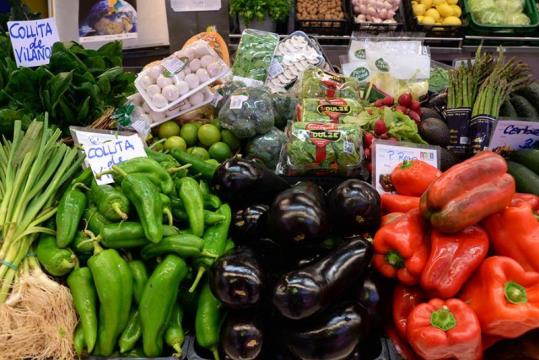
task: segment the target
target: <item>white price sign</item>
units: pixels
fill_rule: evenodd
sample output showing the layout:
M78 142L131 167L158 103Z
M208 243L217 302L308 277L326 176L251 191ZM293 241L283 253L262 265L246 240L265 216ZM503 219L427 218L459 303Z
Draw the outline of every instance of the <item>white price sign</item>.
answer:
M535 148L535 146L539 141L539 122L508 120L498 120L490 141L489 149L493 151L500 150L518 150Z
M52 53L52 47L54 43L59 41L59 37L54 17L45 19L24 21L11 21L7 22L8 32L10 37L17 66L22 67L33 67L48 64Z
M384 175L389 175L397 165L407 160L421 160L435 167L439 168L439 147L423 147L407 143L376 140L374 144L373 171L372 182L380 194L386 193L382 185L382 180Z
M143 142L140 137L136 134L123 135L106 133L84 128L76 128L72 127L71 130L77 144L81 146L86 155L86 162L91 168L94 175L100 174L110 169L115 165L133 158L142 157L147 157ZM107 174L95 179L99 185L109 184L114 182L113 177Z

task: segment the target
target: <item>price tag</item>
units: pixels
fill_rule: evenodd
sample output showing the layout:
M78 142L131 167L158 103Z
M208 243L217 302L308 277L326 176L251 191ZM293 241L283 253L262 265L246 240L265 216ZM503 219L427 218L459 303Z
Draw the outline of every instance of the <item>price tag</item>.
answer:
M244 102L248 100L249 97L245 95L232 95L230 98L230 109L233 110L241 109L243 105Z
M52 47L54 43L59 41L59 36L54 17L46 19L25 21L11 21L7 22L8 32L10 37L17 66L22 67L33 67L48 64L52 53Z
M140 136L142 139L146 139L148 135L149 135L151 131L151 127L149 123L144 120L145 119L136 118L130 125Z
M529 149L535 148L539 141L539 122L522 121L512 120L498 120L493 132L488 148L493 151Z
M71 132L75 140L76 144L81 146L86 155L86 159L87 165L91 167L94 176L110 169L115 165L133 158L142 157L147 157L142 139L137 134L129 133L111 133L106 131L87 128L70 127ZM114 182L113 177L109 175L105 175L98 178L96 176L96 182L100 185L109 184Z
M216 108L219 103L223 98L223 96L221 94L217 93L214 96L213 101L212 99L211 105Z
M438 168L440 159L439 154L440 148L436 146L420 146L411 143L397 142L399 143L379 140L375 140L374 144L373 165L373 172L372 181L378 192L382 194L388 192L384 187L384 175L389 175L397 165L406 160L420 160Z
M284 72L284 69L280 62L275 59L273 59L270 66L268 70L268 72L271 78L274 78L278 76Z
M176 74L180 72L186 65L187 64L174 56L170 56L172 57L167 58L162 61L162 64L168 72L172 74Z

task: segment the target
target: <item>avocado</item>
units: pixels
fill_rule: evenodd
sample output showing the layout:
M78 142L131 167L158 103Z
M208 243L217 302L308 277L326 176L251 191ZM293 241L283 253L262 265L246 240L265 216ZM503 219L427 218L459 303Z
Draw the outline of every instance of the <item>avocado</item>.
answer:
M440 160L441 166L441 171L444 172L454 165L458 163L459 163L459 159L456 155L449 151L445 148L441 148L440 156L441 162Z
M450 133L447 124L443 121L437 118L428 118L420 123L419 128L419 132L422 138L430 144L432 145L447 146L450 141Z
M424 107L421 107L421 120L425 120L429 118L436 118L442 120L443 120L443 118L439 112L436 109Z

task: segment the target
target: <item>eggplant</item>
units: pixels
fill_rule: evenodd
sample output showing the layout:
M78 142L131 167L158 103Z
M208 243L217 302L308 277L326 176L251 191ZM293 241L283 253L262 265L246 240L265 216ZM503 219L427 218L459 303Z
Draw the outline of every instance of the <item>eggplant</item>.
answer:
M268 216L268 226L273 235L273 239L282 243L301 244L305 244L322 241L329 231L329 218L326 209L326 205L323 191L319 186L309 182L303 182L297 184L291 188L280 193L271 206Z
M257 160L245 159L238 157L234 157L222 163L216 171L212 180L212 184L218 195L223 201L231 203L236 209L242 205L249 205L255 203L263 203L267 204L271 203L277 194L290 187L288 183L283 179L270 170Z
M378 320L382 312L381 305L381 292L377 283L368 276L364 281L358 292L358 300L365 308L370 318L373 322Z
M380 225L382 213L381 208L381 199L376 189L368 183L357 179L350 179L345 181L330 191L327 197L329 211L331 215L334 228L345 235L375 231Z
M243 240L257 238L261 237L265 235L267 216L269 210L269 206L265 204L258 204L236 211L233 218L231 230L233 235L232 237L236 240Z
M371 244L364 240L358 239L342 245L315 263L302 269L290 272L281 277L275 286L272 301L275 306L283 316L292 319L300 319L310 316L340 299L350 286L360 281L371 261L373 253Z
M219 258L212 267L210 283L213 294L227 307L235 309L243 309L252 307L258 304L262 297L265 283L263 270L260 264L256 259L254 254L250 249L241 247Z
M264 343L262 327L259 320L254 312L233 312L228 314L222 328L220 338L220 344L225 355L232 360L254 360L260 355Z
M319 316L305 320L290 325L291 329L287 334L286 339L289 350L301 360L340 360L345 359L353 353L356 347L369 330L369 324L365 309L361 305L351 302L347 302L337 305L330 311L324 313Z

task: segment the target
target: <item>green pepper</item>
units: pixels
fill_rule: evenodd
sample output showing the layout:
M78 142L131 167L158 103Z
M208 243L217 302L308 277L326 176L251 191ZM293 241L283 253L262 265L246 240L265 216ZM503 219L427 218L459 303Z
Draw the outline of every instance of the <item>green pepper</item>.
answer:
M147 175L162 192L166 194L171 194L174 190L174 184L171 175L156 161L150 158L143 158L134 158L121 163L114 167L113 170L122 177L126 174L142 174Z
M97 235L101 233L103 226L111 222L105 218L102 214L100 214L95 206L92 206L85 210L83 217L86 223L86 227L93 233Z
M191 164L191 168L194 172L199 173L207 180L212 180L215 173L219 165L212 164L208 163L193 155L187 153L187 152L176 149L171 150L171 155L181 164Z
M188 221L188 217L185 211L183 203L180 198L171 198L171 210L172 214L175 218L179 220ZM225 220L225 216L209 210L204 210L204 223L207 225L213 225L220 222Z
M135 207L144 230L145 237L152 242L157 243L162 240L163 232L163 228L162 219L163 215L162 204L158 188L147 178L143 175L139 174L128 174L122 181L121 186L124 193Z
M144 228L140 223L134 222L124 222L120 223L114 223L103 226L100 237L100 241L105 247L118 249L125 248L133 248L143 246L149 243L148 239L145 236ZM163 225L163 236L170 236L178 234L179 230L173 226Z
M73 302L79 316L80 322L79 324L83 333L84 343L89 353L93 351L97 338L98 321L97 316L97 297L90 269L86 267L76 268L68 277L67 282L73 297Z
M127 262L122 258L120 262L116 265L115 271L117 271L121 278L122 284L122 299L122 310L119 317L119 323L118 327L119 335L121 334L127 325L129 318L131 306L133 301L134 293L134 283L132 274L129 266Z
M124 353L133 349L138 341L142 335L142 329L141 327L139 311L136 310L132 312L126 327L120 337L118 344L119 345L120 353Z
M156 151L154 151L146 147L145 151L148 157L158 162L171 161L175 161L175 160L171 155Z
M145 287L139 307L143 338L143 349L146 356L151 357L155 357L161 355L163 344L163 336L174 307L176 300L179 286L186 275L188 270L187 265L182 259L175 255L167 255L163 261L159 263L150 277Z
M219 359L218 348L220 330L221 314L221 304L212 293L208 281L206 281L203 286L199 297L195 320L195 334L197 342L200 346L209 350L213 353L215 359Z
M95 243L99 240L90 230L80 230L75 237L75 238L71 247L72 247L76 254L88 255L93 253Z
M229 252L235 248L235 244L232 239L228 238L225 247L225 252L223 253L227 253Z
M93 181L89 195L90 202L94 204L97 208L97 209L107 220L112 221L127 220L129 211L129 201L125 195L110 185L99 185L94 181Z
M84 335L81 324L79 323L76 328L75 331L73 338L73 343L76 355L77 354L80 358L84 354L86 345Z
M166 195L161 193L160 195L162 203L163 209L163 213L167 218L169 225L172 226L173 224L173 215L171 211L171 198Z
M90 167L89 167L85 169L84 169L82 173L76 178L71 182L71 185L81 184L85 186L90 186L91 182L94 177L93 173Z
M192 257L194 258L202 256L203 240L195 235L185 234L180 235L176 235L162 238L164 239L157 244L147 244L141 251L141 257L145 260L165 254L173 253L183 258Z
M203 238L204 242L203 251L207 256L196 259L195 263L199 265L196 277L189 291L192 292L196 288L206 269L211 267L215 261L215 259L223 255L225 251L232 214L230 206L227 204L223 204L217 211L217 213L225 216L225 218L222 222L212 226L206 230Z
M115 249L102 250L96 247L96 252L88 261L88 266L91 271L98 297L100 302L99 311L98 342L98 353L103 356L109 356L113 353L118 337L123 329L121 329L121 325L125 312L127 312L127 319L131 306L125 308L128 301L124 298L128 292L123 289L125 285L124 277L118 270L119 267L126 266L125 262ZM132 293L129 298L129 302L131 301Z
M219 197L211 193L210 189L206 181L202 180L200 180L199 185L203 196L205 208L206 207L214 209L218 209L221 205L221 201Z
M143 262L139 260L132 260L128 262L133 278L134 292L134 297L136 302L139 303L145 286L148 279L148 275L145 266Z
M76 257L71 249L63 249L58 247L54 236L46 234L42 234L39 240L36 251L38 260L48 273L53 276L60 277L69 273L75 266L77 262L77 258Z
M78 189L78 184L76 184L71 186L62 196L59 203L56 215L56 230L57 228L56 243L59 248L65 248L74 240L80 222L88 201L85 193Z
M124 357L131 358L144 358L144 353L142 349L140 348L136 348L123 354Z
M189 221L190 227L194 235L201 236L204 234L204 206L202 194L198 182L192 178L186 177L180 180L180 184L179 195L185 208Z
M166 328L164 339L165 339L165 343L171 347L176 351L175 356L176 357L180 358L182 353L182 347L185 337L185 335L182 324L183 316L183 312L179 304L175 304L174 307L171 318L170 318L167 329Z

